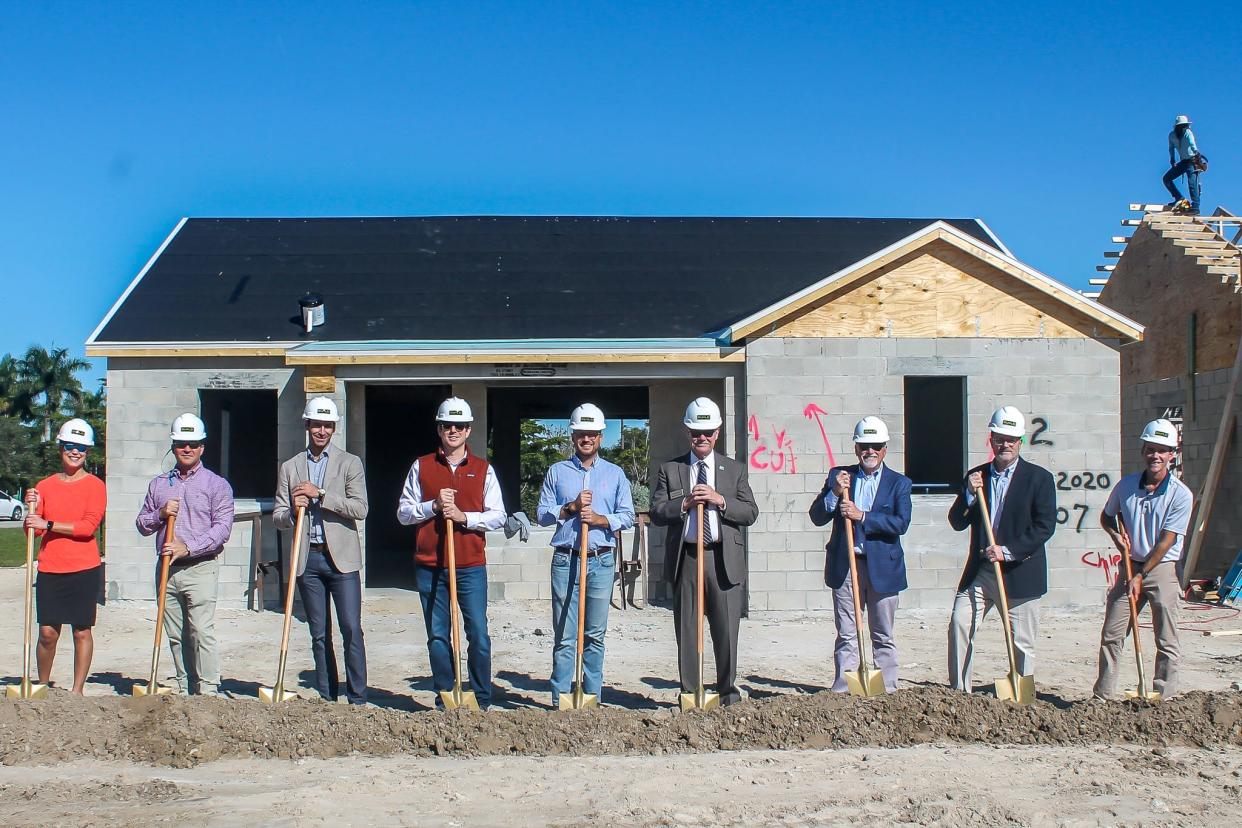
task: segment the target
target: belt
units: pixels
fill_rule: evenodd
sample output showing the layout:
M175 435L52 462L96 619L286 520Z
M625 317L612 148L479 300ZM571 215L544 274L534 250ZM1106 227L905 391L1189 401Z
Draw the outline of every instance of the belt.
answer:
M693 555L697 554L697 542L688 542L683 539L682 544L682 548L688 554ZM704 544L705 551L719 551L722 547L722 541L716 541Z
M614 551L614 547L608 546L590 550L586 553L587 557L597 557L603 554L608 554ZM559 551L565 554L578 555L581 551L577 548L563 547L554 547Z
M308 550L311 552L316 552L322 554L326 554L328 551L328 547L326 543L309 542L308 545Z

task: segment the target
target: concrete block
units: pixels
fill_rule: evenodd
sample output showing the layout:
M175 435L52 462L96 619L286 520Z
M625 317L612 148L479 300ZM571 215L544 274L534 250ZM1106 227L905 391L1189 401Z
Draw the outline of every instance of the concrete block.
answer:
M813 571L806 571L790 572L786 574L786 588L792 590L821 590L825 588L822 569Z
M504 586L505 600L536 600L540 598L539 584L534 582L522 581L517 582L507 582Z
M751 591L774 591L778 592L787 589L787 574L782 571L756 571L752 570L749 574L749 583Z
M790 572L803 571L805 553L800 551L769 552L767 566L769 572Z
M802 611L807 609L806 593L795 591L769 592L766 609L777 611Z

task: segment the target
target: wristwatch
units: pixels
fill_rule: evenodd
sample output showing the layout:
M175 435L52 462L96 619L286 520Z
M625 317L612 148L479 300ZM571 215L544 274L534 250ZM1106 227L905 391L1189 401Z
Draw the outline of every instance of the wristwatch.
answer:
M317 499L322 500L326 494L326 490L322 488L318 489Z
M53 520L47 520L45 527L45 531L52 531L53 524Z

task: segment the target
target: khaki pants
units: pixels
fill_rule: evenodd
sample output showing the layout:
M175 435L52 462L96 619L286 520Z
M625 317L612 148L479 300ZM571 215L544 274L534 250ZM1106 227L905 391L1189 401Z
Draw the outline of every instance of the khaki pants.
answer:
M218 558L182 566L173 566L170 571L163 623L173 660L179 692L188 693L195 690L199 693L210 694L218 692L220 673L214 624L219 572Z
M966 589L956 593L948 635L948 665L950 686L954 689L972 692L973 643L979 622L995 605L999 605L999 593L993 565L986 561L980 568L973 582ZM1034 669L1035 642L1038 635L1038 598L1018 599L1008 598L1009 618L1014 640L1016 666L1019 675L1033 675Z
M1179 636L1177 627L1180 586L1176 570L1177 562L1164 562L1157 565L1143 580L1143 584L1137 603L1140 614L1145 604L1150 604L1156 644L1155 672L1152 679L1152 689L1167 698L1177 692L1177 668L1180 658ZM1117 679L1118 662L1130 628L1130 614L1124 570L1110 590L1106 602L1106 614L1101 636L1098 677L1093 689L1093 695L1105 698L1114 696Z

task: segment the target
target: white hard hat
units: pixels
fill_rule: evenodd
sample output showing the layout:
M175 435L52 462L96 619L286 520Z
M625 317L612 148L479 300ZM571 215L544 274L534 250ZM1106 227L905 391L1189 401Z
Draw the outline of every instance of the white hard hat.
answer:
M1142 441L1164 446L1171 448L1176 448L1178 444L1178 431L1172 422L1163 418L1150 421L1144 429L1141 436Z
M1187 125L1192 124L1188 116L1184 114L1176 116L1175 121L1175 126L1183 125Z
M192 441L206 440L206 432L205 425L199 417L192 413L187 413L180 414L173 422L170 437L173 442Z
M991 418L988 428L991 432L1012 437L1023 437L1025 433L1025 419L1023 414L1013 406L1003 406L995 411Z
M303 415L303 420L336 423L340 419L336 404L330 397L320 396L307 401Z
M889 432L886 424L879 417L869 415L860 420L854 428L853 443L887 443L889 439Z
M723 424L719 408L715 402L706 397L698 397L689 404L685 412L683 423L688 429L709 430L718 428Z
M584 403L575 408L571 414L570 427L571 431L590 432L603 432L605 428L605 418L602 410L592 403Z
M436 422L453 423L463 423L468 424L473 422L472 409L466 401L457 397L450 397L441 403L437 411Z
M95 445L93 428L84 420L79 418L73 418L62 424L57 435L57 440L66 442L75 443L91 446Z

